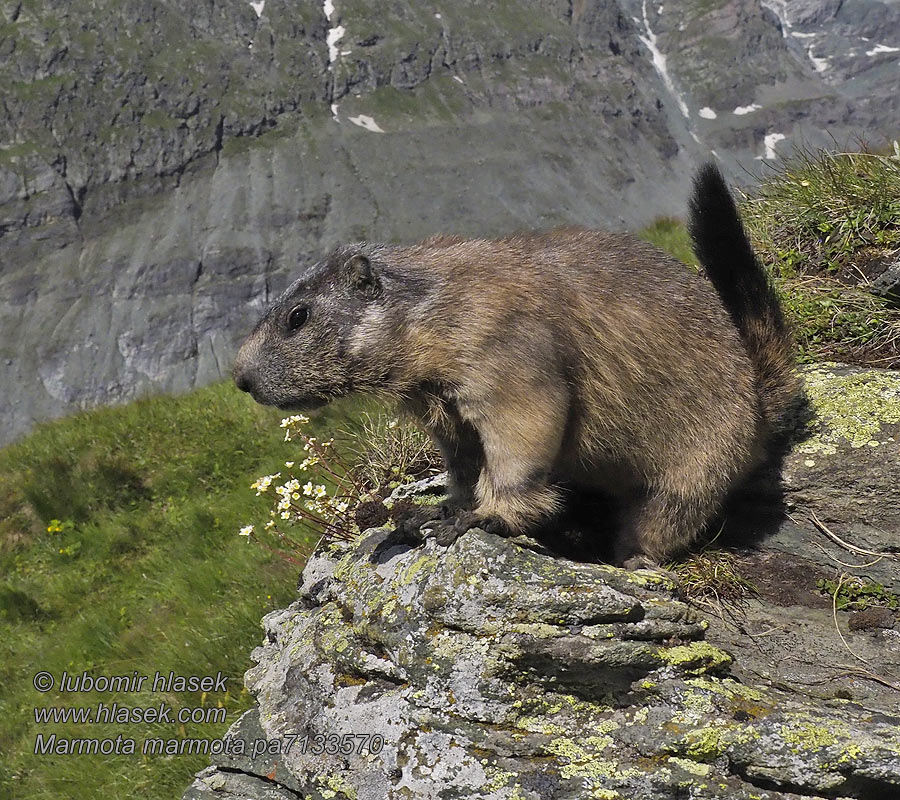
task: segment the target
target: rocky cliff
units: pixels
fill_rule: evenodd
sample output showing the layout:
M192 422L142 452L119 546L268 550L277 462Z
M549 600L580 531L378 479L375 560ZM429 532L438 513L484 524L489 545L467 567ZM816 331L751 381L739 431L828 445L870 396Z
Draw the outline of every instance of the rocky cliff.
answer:
M776 515L775 532L753 547L747 534L763 532L760 522L733 510L728 520L749 526L733 559L711 562L737 572L756 587L738 601L688 605L670 574L565 560L528 539L506 540L475 530L444 550L431 541L416 548L385 529L370 530L359 542L322 548L305 567L297 602L265 618L266 637L244 679L259 703L228 732L232 742L246 742L197 776L184 800L243 798L364 800L451 798L494 800L676 800L683 798L782 800L841 798L884 800L900 795L900 706L897 695L900 648L896 609L900 587L896 531L900 525L900 380L894 373L829 366L806 370L814 421L786 459L784 503L790 516ZM848 572L878 588L885 603L851 615L820 592L816 581ZM759 513L767 505L760 494L745 507Z
M1 0L0 5L0 78L3 82L0 159L0 442L12 439L37 421L88 405L122 400L149 390L182 390L226 375L236 341L290 274L337 241L356 238L410 240L438 230L484 235L566 223L634 226L659 214L681 214L691 170L712 151L731 169L756 167L800 139L813 144L858 133L878 140L900 129L900 11L896 3L819 0L767 6L756 0L614 0L525 0L440 3L286 0L187 2L183 0Z

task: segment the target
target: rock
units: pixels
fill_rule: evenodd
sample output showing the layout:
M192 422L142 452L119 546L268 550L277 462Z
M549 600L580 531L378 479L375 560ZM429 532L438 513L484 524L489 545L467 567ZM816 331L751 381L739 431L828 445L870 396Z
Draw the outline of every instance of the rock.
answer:
M207 4L122 0L111 9L88 0L2 4L0 75L5 88L0 140L0 444L42 420L100 403L122 402L148 391L181 391L226 377L237 344L275 293L303 266L343 239L410 241L438 231L487 236L567 224L637 227L658 215L683 215L690 175L712 150L739 181L772 151L787 152L795 135L808 147L898 128L900 103L889 61L899 28L897 4L816 2L776 5L781 21L757 0L649 2L486 2L443 8L398 1L386 17L374 3L336 3L330 20L320 0L268 0L259 15L247 0ZM334 53L329 51L329 31L344 31Z
M900 304L900 253L894 253L892 259L886 259L875 275L873 275L865 286L867 290L875 294L886 298L894 304Z
M900 529L900 372L885 370L863 369L837 364L823 364L806 367L802 373L815 417L785 460L782 473L786 507L790 517L780 531L768 540L768 546L789 548L797 555L802 547L804 556L831 569L842 565L838 561L861 563L873 560L861 553L852 554L818 531L811 519L811 513L844 541L864 551L895 553L895 558L885 558L865 568L866 574L900 594L900 571L897 567L900 545L896 532ZM801 543L814 539L825 551ZM798 525L803 531L786 531L789 525Z
M812 513L864 549L894 547L898 523L900 375L830 365L805 368L814 417L785 460L785 488L791 515L772 535L737 553L743 570L770 578L744 606L702 615L682 598L672 574L564 560L524 536L511 541L474 529L444 550L431 541L415 548L385 528L370 530L356 543L335 543L318 549L304 569L297 602L264 618L266 638L244 680L259 704L233 727L229 736L265 744L266 756L223 759L197 776L185 799L216 796L383 799L398 798L713 798L886 798L900 794L900 704L887 676L900 674L900 640L879 608L870 624L835 630L830 600L814 588L818 575L834 576L833 558L853 558L803 517ZM898 590L896 560L885 558L859 573L890 577L884 585ZM441 486L440 478L416 487L427 496ZM876 451L883 458L879 472L871 459ZM867 501L884 498L870 513Z
M855 635L848 627L848 613L833 614L832 599L817 588L817 580L839 581L842 575L881 585L889 592L900 596L900 411L900 372L819 363L802 369L813 416L784 459L781 504L757 496L731 515L741 523L728 541L739 548L741 574L757 589L759 596L746 602L733 619L710 615L709 640L740 654L733 671L747 681L790 685L821 698L844 697L900 717L900 698L896 690L870 679L873 674L900 686L900 638L893 629Z
M259 704L260 724L269 742L281 748L279 762L306 797L396 798L682 797L688 784L693 797L728 798L819 796L871 797L900 789L900 721L842 700L812 701L800 692L745 684L729 675L733 657L703 638L706 625L677 595L665 574L569 562L476 530L443 551L432 542L418 549L397 542L387 530L374 530L356 545L320 549L305 571L298 602L265 618L267 642L252 655L257 664L245 677ZM373 751L339 753L340 736L358 744L370 735ZM330 750L311 752L316 735L334 736Z
M855 613L849 618L848 626L851 631L860 631L878 629L890 629L894 627L896 620L896 614L884 607L871 607Z

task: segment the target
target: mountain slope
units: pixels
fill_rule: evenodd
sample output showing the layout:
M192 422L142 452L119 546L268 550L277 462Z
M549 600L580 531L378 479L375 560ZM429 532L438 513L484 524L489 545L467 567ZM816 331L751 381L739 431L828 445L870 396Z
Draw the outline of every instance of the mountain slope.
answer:
M177 0L122 0L118 2L5 0L0 5L0 76L6 88L0 120L0 379L5 389L0 408L0 441L9 441L39 420L96 404L128 399L149 390L180 391L225 376L237 341L289 276L340 240L365 238L408 241L438 230L484 235L561 224L635 226L659 214L682 214L691 171L713 150L738 177L801 138L808 143L900 128L900 107L894 88L900 69L900 8L885 2L857 6L809 0L782 20L757 0L683 0L656 5L640 0L519 0L442 4L230 0L198 4ZM841 37L858 36L856 56L839 53Z

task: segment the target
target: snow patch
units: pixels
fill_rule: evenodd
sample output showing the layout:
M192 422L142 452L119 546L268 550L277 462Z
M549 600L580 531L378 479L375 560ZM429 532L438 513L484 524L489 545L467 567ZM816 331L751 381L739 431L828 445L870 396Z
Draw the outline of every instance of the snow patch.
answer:
M338 113L339 105L336 103L332 103L330 107L333 119L339 121L338 117Z
M384 133L384 131L375 121L371 116L365 115L358 115L360 116L348 118L350 122L369 131L380 133Z
M254 2L254 0L250 0L250 4L253 9L256 13L257 17L261 17L265 6L266 0L259 0L258 2Z
M787 18L787 12L786 10L787 0L762 0L762 6L774 13L781 23L783 38L787 38L791 33L791 24Z
M790 34L796 38L813 38L818 34L814 33L810 33L795 31Z
M461 84L464 84L464 80L460 77L454 74L453 79L456 81Z
M647 0L643 0L642 7L643 23L646 35L638 34L638 37L650 50L654 67L661 78L666 88L674 98L682 114L686 118L690 117L688 107L682 96L677 92L672 79L667 70L666 57L659 49L657 42L658 38L650 26L647 9Z
M440 20L442 17L443 16L439 13L435 13L434 16L436 19Z
M326 42L328 47L329 67L330 69L339 56L338 44L345 33L345 28L341 25L330 27L326 36ZM335 13L335 9L333 0L324 0L323 5L323 13L330 24Z
M708 119L717 119L717 114L713 109L709 107L704 107L699 110L698 114L701 118Z
M816 72L822 72L828 68L828 57L816 57L813 53L811 45L807 50L807 54Z
M339 53L337 45L345 33L345 28L342 26L337 26L328 31L326 39L329 55L329 63L332 64L336 61Z
M733 114L738 115L745 115L759 110L761 106L757 104L752 104L747 106L738 106L733 110Z
M870 57L883 53L891 53L900 52L900 47L893 47L881 44L878 44L870 50L866 51L866 55Z
M765 154L764 159L771 160L777 158L776 144L786 138L782 133L772 133L764 136Z

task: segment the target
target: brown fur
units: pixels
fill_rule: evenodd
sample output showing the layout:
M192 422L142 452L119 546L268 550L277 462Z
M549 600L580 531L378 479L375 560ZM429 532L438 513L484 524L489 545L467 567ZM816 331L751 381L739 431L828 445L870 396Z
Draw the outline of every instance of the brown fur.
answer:
M339 249L300 278L272 308L241 348L235 368L236 382L260 401L288 408L312 406L349 391L373 391L399 400L438 441L451 476L455 503L516 532L530 530L561 509L561 486L608 492L625 504L625 523L616 551L618 561L639 553L659 561L683 549L701 532L730 489L763 457L774 418L795 390L789 340L766 329L762 319L750 339L738 329L710 282L631 235L565 228L542 234L522 234L494 240L437 237L406 248L363 243ZM309 309L309 322L292 334L285 333L285 316L298 305Z

